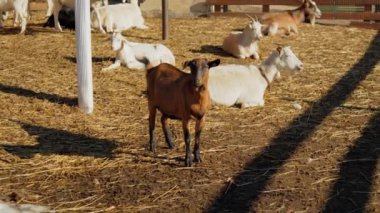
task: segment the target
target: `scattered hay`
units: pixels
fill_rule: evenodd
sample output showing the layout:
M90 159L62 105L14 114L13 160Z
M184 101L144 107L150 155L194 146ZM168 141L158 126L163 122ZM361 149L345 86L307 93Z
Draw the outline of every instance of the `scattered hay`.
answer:
M290 121L314 105L360 58L366 50L376 31L361 29L318 25L314 27L302 24L299 36L265 38L260 44L262 58L266 57L278 44L289 45L304 63L305 71L290 77L286 75L272 86L266 95L266 106L262 108L239 109L217 106L208 113L207 123L202 137L203 163L191 168L183 168L184 151L181 125L178 121L170 123L177 146L173 151L166 148L160 126L156 129L158 144L157 155L148 151L147 105L145 95L145 73L123 67L111 72L99 72L101 68L109 65L115 56L110 47L109 36L96 33L92 34L95 110L92 115L84 115L76 108L75 43L74 32L65 30L62 34L39 26L44 20L42 13L34 16L25 36L15 35L16 30L7 28L0 33L0 196L15 192L21 196L22 201L49 206L58 212L73 212L168 211L204 211L229 181L225 181L239 173L247 161L260 154L281 129L286 128ZM256 211L265 210L273 211L282 207L303 210L306 205L310 212L319 212L327 198L333 179L337 175L342 157L360 135L368 120L380 110L380 67L376 66L370 75L361 83L344 105L334 110L274 176L255 205ZM219 48L223 39L231 30L243 28L247 18L195 18L195 19L170 19L170 39L164 42L175 54L178 65L193 57L220 58L223 63L260 63L251 59L241 60L227 56ZM148 30L132 30L123 33L130 41L161 42L160 19L147 19ZM380 209L375 195L368 205L368 211ZM373 180L373 191L379 191L379 173ZM291 107L294 102L300 103L302 110ZM277 156L269 156L267 161L275 161ZM254 178L253 184L263 176ZM5 25L11 27L11 19ZM263 166L264 171L272 170Z

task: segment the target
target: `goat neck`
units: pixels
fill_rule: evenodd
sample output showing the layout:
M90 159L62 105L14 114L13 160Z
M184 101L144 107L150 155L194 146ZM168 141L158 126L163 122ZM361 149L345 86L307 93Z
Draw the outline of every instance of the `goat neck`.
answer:
M304 22L305 20L305 14L306 6L307 5L303 4L301 6L293 10L289 11L289 13L292 17L294 21L298 24Z
M243 46L247 46L251 45L251 44L254 40L258 40L252 35L251 31L253 31L247 26L243 31L242 35L241 36L241 41Z
M260 64L258 68L259 68L260 72L262 72L262 74L266 76L266 77L270 84L272 82L276 74L282 69L281 65L280 58L279 54L277 52L273 52L267 59Z

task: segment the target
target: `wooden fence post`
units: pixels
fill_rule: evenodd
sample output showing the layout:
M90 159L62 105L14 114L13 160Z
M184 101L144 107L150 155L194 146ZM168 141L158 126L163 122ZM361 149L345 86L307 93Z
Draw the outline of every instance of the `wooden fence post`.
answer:
M168 39L169 35L168 22L168 0L162 0L162 39L164 40Z
M92 113L94 107L93 104L93 94L92 71L91 37L90 20L90 2L87 0L75 0L75 18L76 46L77 54L76 52L77 66L78 92L78 101L80 109L86 113Z
M270 10L270 5L263 5L262 7L262 11L265 12L269 12Z

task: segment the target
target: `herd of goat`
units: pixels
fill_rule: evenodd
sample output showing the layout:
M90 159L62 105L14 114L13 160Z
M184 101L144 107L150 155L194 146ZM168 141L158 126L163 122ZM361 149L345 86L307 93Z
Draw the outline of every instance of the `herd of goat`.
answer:
M171 50L162 44L152 44L129 42L120 32L135 27L145 29L144 20L137 0L133 0L129 3L109 4L108 0L91 0L92 9L91 16L91 26L103 33L111 33L112 50L116 52L116 60L111 66L102 69L107 71L124 65L132 69L146 69L147 91L149 114L150 151L155 151L155 140L154 135L156 111L160 111L162 115L161 120L166 142L170 149L174 147L173 141L170 130L166 123L168 118L182 120L186 148L185 165L190 167L192 163L191 156L189 122L192 118L196 120L195 132L194 161L200 163L200 136L205 120L205 115L212 103L227 106L239 105L243 108L247 107L264 105L264 93L274 79L280 77L280 72L285 70L295 72L303 69L303 64L292 51L289 47L277 47L260 65L221 64L219 59L209 61L203 58L198 58L185 62L183 68L190 67L190 73L185 72L175 66L175 58ZM321 12L313 0L302 0L301 6L293 10L265 14L258 18L249 16L250 21L242 32L232 32L224 40L222 47L224 51L238 58L260 58L258 44L264 36L273 36L277 34L285 34L298 33L297 26L307 18L314 24L316 18L321 17ZM28 8L28 0L0 0L0 24L6 19L7 11L14 10L15 14L15 23L21 18L21 33L25 32L26 22L29 15ZM59 13L63 6L67 8L74 8L74 0L47 0L48 4L47 16L53 15L55 28L61 32Z

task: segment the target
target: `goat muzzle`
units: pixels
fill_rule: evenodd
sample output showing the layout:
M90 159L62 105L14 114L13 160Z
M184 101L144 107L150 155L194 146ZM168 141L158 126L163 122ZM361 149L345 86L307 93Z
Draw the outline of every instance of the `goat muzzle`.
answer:
M301 64L297 66L297 71L302 71L304 68L303 64Z

